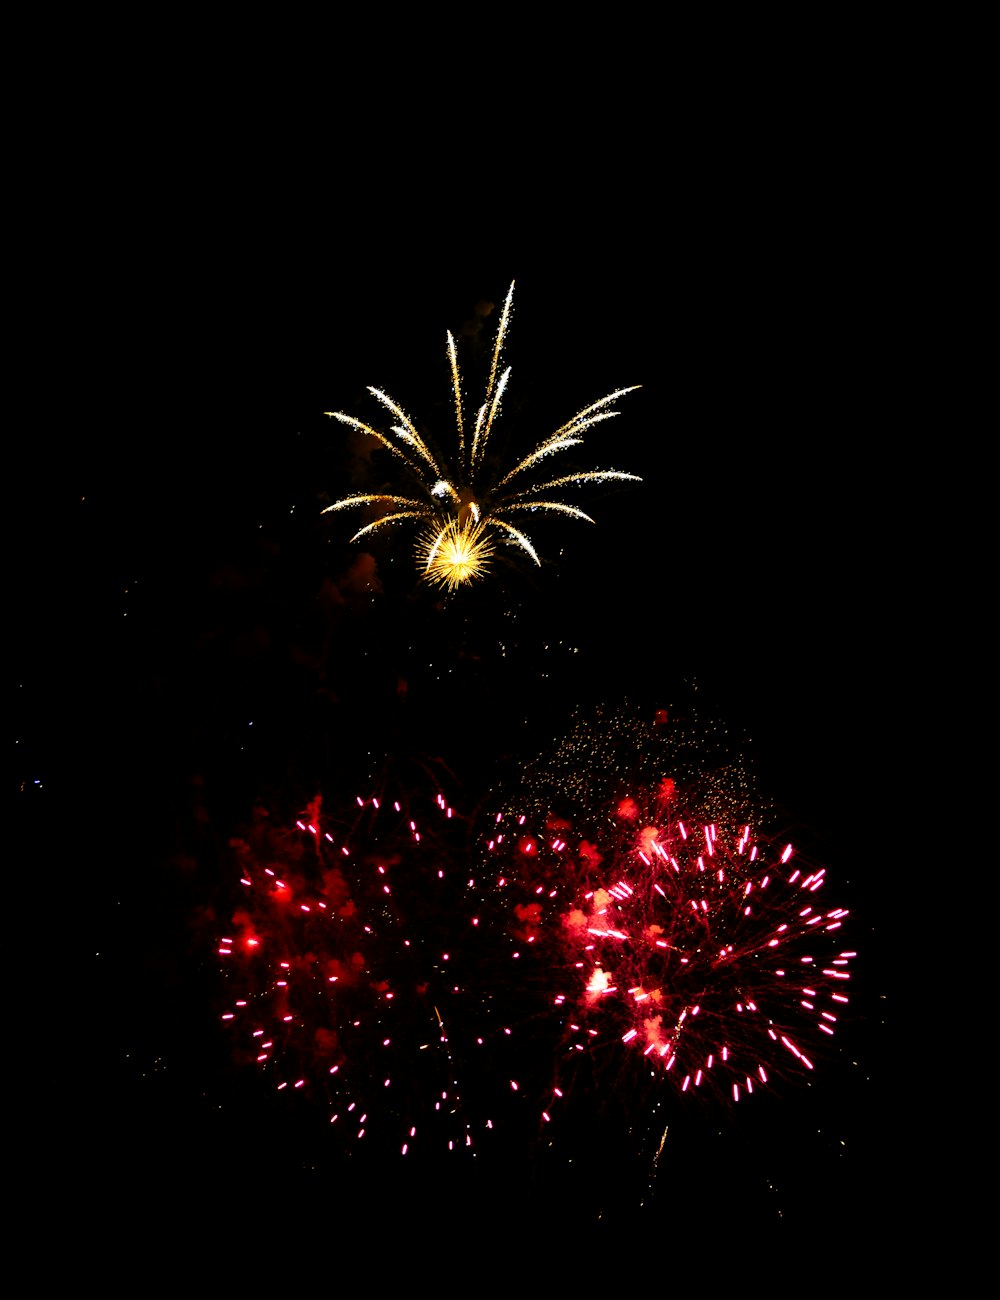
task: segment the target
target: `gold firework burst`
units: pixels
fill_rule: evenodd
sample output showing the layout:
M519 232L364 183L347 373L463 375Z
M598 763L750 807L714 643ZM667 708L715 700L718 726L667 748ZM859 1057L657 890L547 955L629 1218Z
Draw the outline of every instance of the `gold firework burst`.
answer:
M450 331L446 337L455 409L457 445L452 465L430 448L407 413L383 391L370 386L368 390L395 420L387 433L340 411L325 414L376 439L404 464L418 494L357 494L335 501L323 513L358 507L375 507L383 513L353 534L352 541L392 525L415 519L426 523L416 546L426 580L453 589L484 575L497 542L512 543L541 565L532 541L511 520L530 512L556 514L593 522L582 510L560 499L565 490L578 485L640 480L638 476L616 470L594 470L571 473L537 482L539 465L550 457L582 443L583 431L620 413L612 408L617 400L636 387L619 389L584 408L505 472L491 472L484 455L497 420L511 367L501 370L503 347L510 322L514 287L511 283L499 321L485 395L470 428L466 422L456 345Z
M452 590L487 573L493 548L485 522L461 524L456 518L437 530L426 533L418 544L418 553L424 561L423 576L429 581Z

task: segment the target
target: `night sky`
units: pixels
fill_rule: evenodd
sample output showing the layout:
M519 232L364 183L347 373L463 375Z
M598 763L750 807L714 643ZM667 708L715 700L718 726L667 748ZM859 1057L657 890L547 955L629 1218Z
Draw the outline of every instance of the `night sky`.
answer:
M84 1029L83 1053L55 1063L62 1207L164 1251L193 1240L244 1255L261 1232L305 1248L348 1249L348 1239L416 1240L439 1252L458 1233L482 1250L542 1243L552 1261L629 1246L630 1258L730 1248L814 1261L870 1246L888 1268L884 1206L899 1172L891 1098L897 990L890 972L891 894L874 809L890 722L880 705L891 658L878 639L884 565L868 532L876 489L862 471L878 425L869 400L883 290L871 254L880 232L861 232L816 175L764 202L765 184L744 195L741 221L692 201L679 228L660 227L650 192L629 194L640 217L594 213L566 247L554 220L513 240L350 244L332 216L328 247L313 227L303 249L285 212L279 237L266 220L179 218L175 240L124 230L108 265L68 269L59 331L67 359L54 404L23 436L26 471L14 486L21 541L15 565L19 867L63 924L61 1013ZM679 1107L656 1184L621 1140L620 1098L581 1099L561 1139L577 1166L514 1150L479 1167L406 1169L342 1153L307 1112L283 1110L232 1064L218 1026L214 932L203 917L228 868L225 847L261 801L294 817L317 792L446 769L456 804L476 805L564 732L575 708L627 703L643 714L695 693L742 745L779 828L827 866L829 899L848 908L856 965L851 1014L810 1086L718 1113ZM506 360L514 368L499 432L531 441L615 387L642 385L618 403L619 416L587 432L583 464L638 473L642 484L599 487L579 499L596 524L557 520L531 531L544 564L502 563L482 586L443 600L418 582L406 533L351 546L356 516L320 511L365 481L346 429L322 415L340 409L380 422L365 386L384 387L423 426L451 430L445 339L517 282ZM351 581L362 549L373 555L374 589Z

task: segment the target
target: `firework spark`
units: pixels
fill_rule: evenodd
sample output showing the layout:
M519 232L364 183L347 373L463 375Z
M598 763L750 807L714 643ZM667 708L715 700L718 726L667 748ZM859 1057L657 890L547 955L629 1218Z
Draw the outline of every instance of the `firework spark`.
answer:
M511 317L514 286L512 282L499 321L484 399L471 423L466 418L456 346L451 332L446 335L456 423L456 447L450 463L422 437L409 415L381 389L367 389L395 420L387 433L342 412L326 412L331 417L376 439L402 463L414 488L412 494L357 494L336 501L322 513L365 507L379 509L380 516L355 532L352 541L392 525L416 520L423 524L417 551L425 581L453 589L485 575L496 543L511 543L540 565L535 545L517 524L525 514L552 514L593 522L590 516L561 498L566 490L583 485L640 480L638 476L618 470L588 470L547 478L538 468L551 457L581 444L586 430L618 414L613 405L636 386L616 390L584 408L505 472L495 470L486 456L511 371L502 367L503 348Z

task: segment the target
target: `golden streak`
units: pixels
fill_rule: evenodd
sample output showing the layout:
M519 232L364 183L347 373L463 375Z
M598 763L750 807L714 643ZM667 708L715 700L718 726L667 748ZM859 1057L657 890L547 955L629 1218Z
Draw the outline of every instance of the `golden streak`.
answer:
M577 413L573 419L556 431L555 436L575 430L579 426L584 427L588 424L595 423L597 418L607 418L607 416L591 417L591 413L600 411L605 407L630 392L636 391L639 386L631 386L614 391ZM616 411L609 414L617 414Z
M437 476L441 476L433 457L408 416L386 393L372 387L367 390L403 423L403 427L392 426L392 431L405 442L413 447Z
M503 374L497 387L492 401L489 406L489 411L478 444L478 455L474 452L474 467L481 461L495 420L499 412L501 399L511 372L509 367Z
M567 475L516 494L508 500L516 500L531 494L549 490L553 488L586 482L628 481L641 482L641 477L624 472L612 470L586 471L581 473Z
M366 535L371 534L387 525L392 524L404 519L426 518L425 512L412 510L397 512L383 516L358 530L350 540L353 542Z
M578 445L582 440L578 438L562 437L553 436L538 447L528 456L517 465L498 482L497 487L504 486L517 475L531 467L546 456L574 445Z
M459 453L460 462L464 462L465 454L465 443L462 396L461 391L461 379L455 342L450 330L447 334L449 360L451 369L455 406Z
M485 453L498 418L512 369L502 366L504 345L512 314L514 283L507 292L496 334L485 392L468 440L457 348L452 333L447 332L447 352L456 421L456 461L449 465L435 443L429 446L408 414L383 391L370 386L368 392L400 422L391 425L388 434L342 412L326 412L331 417L375 439L406 466L420 493L417 497L364 493L342 498L326 508L324 513L355 507L386 507L386 512L360 529L351 541L398 522L423 518L432 528L421 535L417 547L426 580L453 590L484 575L497 539L518 547L538 565L542 564L530 538L502 516L530 512L556 514L592 522L590 516L569 503L544 499L542 495L564 487L617 482L641 482L639 476L616 470L589 470L550 479L509 491L508 486L516 477L529 475L542 461L581 444L584 431L620 413L608 408L636 387L620 388L584 408L505 472L498 473L487 463Z
M374 438L378 441L392 453L405 461L412 468L412 462L404 451L382 433L361 421L355 418L339 412L326 412L327 415Z
M491 520L493 526L504 531L508 535L524 550L540 568L541 562L532 544L526 535L506 522L494 516Z
M496 336L489 380L487 387L485 405L490 405L496 379L496 375L499 364L512 310L512 305L514 286L512 281L506 298Z
M406 505L423 509L422 503L413 499L394 495L370 494L363 494L342 499L325 508L321 513L329 513L342 509L362 505L391 504Z
M564 514L584 521L594 523L593 518L579 509L566 503L540 501L533 498L523 502L513 502L497 508L495 515L506 514L516 511L547 511Z

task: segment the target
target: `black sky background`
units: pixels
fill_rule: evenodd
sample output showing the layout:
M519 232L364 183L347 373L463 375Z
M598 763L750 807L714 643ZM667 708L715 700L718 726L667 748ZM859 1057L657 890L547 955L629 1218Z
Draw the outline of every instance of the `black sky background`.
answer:
M472 793L534 756L581 705L629 700L646 710L697 688L703 705L748 738L756 774L784 826L826 864L833 897L852 909L852 944L860 951L854 1012L824 1079L757 1116L683 1118L671 1129L676 1155L641 1214L647 1241L752 1240L776 1252L854 1243L891 1255L882 1206L899 1179L900 1121L891 1104L900 993L893 976L892 894L875 829L894 717L893 586L880 477L865 471L884 450L887 392L897 368L881 324L898 307L892 213L878 201L873 162L853 166L815 141L678 194L640 177L567 213L524 194L512 229L467 208L418 230L378 208L372 228L359 198L299 181L280 206L207 167L149 216L155 169L137 173L130 208L109 209L72 228L46 326L49 350L63 359L17 455L18 824L21 861L54 887L71 930L72 1000L88 1046L72 1087L56 1072L55 1097L85 1118L67 1124L56 1201L158 1244L248 1229L277 1206L296 1240L325 1240L338 1231L432 1234L452 1224L496 1245L494 1227L538 1241L547 1213L560 1223L553 1258L573 1233L618 1232L633 1221L637 1169L616 1143L615 1119L580 1138L583 1175L496 1168L423 1185L340 1161L303 1123L268 1109L230 1069L212 1019L210 970L190 920L211 888L212 854L258 797L294 798L363 759L350 746L372 694L378 720L398 670L395 631L404 624L431 656L405 659L413 711L426 710L419 742ZM538 532L543 569L511 571L442 612L420 601L404 544L373 548L385 590L373 623L349 603L343 625L375 654L363 660L339 641L333 667L321 659L322 591L341 585L355 557L349 518L319 513L351 484L346 431L321 414L334 408L374 417L363 388L381 385L420 421L450 421L444 341L486 301L500 303L512 278L518 283L506 357L513 371L504 421L541 434L614 387L641 384L587 440L588 463L640 473L642 485L593 493L584 504L597 521ZM432 674L462 647L478 655L438 716ZM520 610L516 656L493 658L509 607ZM374 725L376 755L400 742Z

